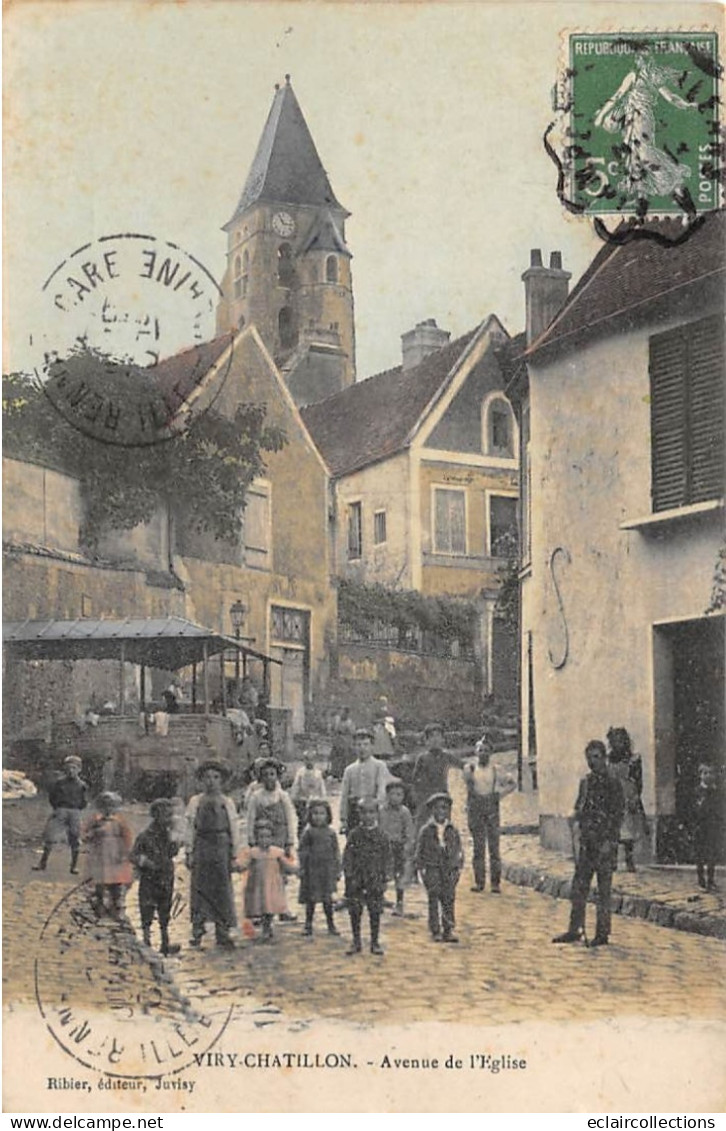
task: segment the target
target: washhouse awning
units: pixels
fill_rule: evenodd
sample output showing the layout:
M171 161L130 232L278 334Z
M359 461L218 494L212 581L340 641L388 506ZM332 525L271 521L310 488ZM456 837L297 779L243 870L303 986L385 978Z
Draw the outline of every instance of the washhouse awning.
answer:
M81 618L74 620L27 620L20 622L8 622L3 625L3 642L8 658L24 660L96 660L113 659L173 671L198 663L214 655L230 650L264 661L281 664L279 660L252 649L235 639L176 616L162 618L138 618L110 619Z

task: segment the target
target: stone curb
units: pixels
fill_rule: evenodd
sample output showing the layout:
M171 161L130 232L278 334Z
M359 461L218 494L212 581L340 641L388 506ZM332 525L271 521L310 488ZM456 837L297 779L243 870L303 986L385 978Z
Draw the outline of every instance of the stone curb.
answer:
M613 890L612 909L613 913L633 918L639 918L661 926L720 939L726 939L726 918L706 912L686 911L647 896L627 894ZM544 871L538 866L503 862L502 871L504 879L517 886L524 886L557 898L570 900L573 880ZM593 904L596 898L591 890L588 901Z

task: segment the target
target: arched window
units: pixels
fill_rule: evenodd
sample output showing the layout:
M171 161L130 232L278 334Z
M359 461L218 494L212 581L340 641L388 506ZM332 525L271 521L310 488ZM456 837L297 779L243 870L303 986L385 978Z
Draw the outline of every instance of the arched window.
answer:
M233 273L234 285L234 297L239 298L242 292L241 269L241 260L239 256L236 256L234 262L234 269Z
M284 350L292 349L297 343L297 332L295 324L294 313L291 307L285 305L280 311L278 317L278 325L280 348Z
M514 419L511 407L505 397L500 395L495 395L485 402L483 416L483 444L485 453L491 455L503 458L515 459L515 430Z
M338 262L336 256L331 255L326 258L326 266L325 270L326 274L326 282L331 283L338 283Z
M249 266L249 252L246 248L243 253L242 262L243 269L243 273L247 273Z
M278 282L285 287L291 287L294 282L294 265L291 245L287 243L282 243L278 249Z

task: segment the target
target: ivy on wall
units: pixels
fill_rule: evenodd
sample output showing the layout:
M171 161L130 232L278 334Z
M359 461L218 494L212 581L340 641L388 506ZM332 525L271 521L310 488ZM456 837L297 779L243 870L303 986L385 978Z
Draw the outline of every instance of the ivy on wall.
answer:
M457 640L466 652L473 649L479 614L475 603L463 599L440 596L428 596L413 590L393 590L376 583L368 584L340 578L338 584L338 621L362 639L373 639L382 625L394 628L402 642L420 633L449 644Z
M38 462L78 479L85 508L81 542L92 551L105 531L130 529L151 519L161 503L189 527L232 542L237 541L241 533L246 492L253 479L265 472L263 453L279 451L286 441L283 429L267 424L265 404L240 404L232 418L211 410L193 418L186 430L164 442L130 449L102 442L69 424L59 413L32 376L21 372L3 376L4 449L6 456ZM133 385L127 395L135 395Z

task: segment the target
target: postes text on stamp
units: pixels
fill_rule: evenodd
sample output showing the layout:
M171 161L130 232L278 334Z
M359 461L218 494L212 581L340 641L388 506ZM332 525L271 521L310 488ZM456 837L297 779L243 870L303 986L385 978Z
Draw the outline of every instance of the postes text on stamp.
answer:
M717 35L713 32L670 32L570 34L569 38L569 65L556 90L556 107L564 116L564 142L560 157L564 174L562 189L569 210L597 217L653 217L676 215L692 219L719 206L719 155L718 86L720 73Z

